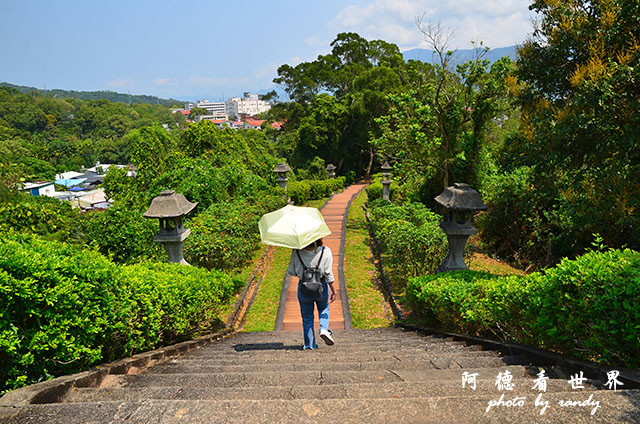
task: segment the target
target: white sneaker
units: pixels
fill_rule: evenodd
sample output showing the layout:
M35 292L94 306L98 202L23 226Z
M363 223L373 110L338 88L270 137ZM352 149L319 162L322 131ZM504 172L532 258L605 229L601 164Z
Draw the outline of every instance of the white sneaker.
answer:
M334 341L331 335L332 334L331 330L320 329L320 336L327 345L334 345Z

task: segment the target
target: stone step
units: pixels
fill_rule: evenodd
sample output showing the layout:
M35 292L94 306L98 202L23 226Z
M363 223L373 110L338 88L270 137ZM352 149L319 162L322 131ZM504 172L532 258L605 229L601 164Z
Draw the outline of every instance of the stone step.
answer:
M259 348L254 347L242 351L243 347L238 347L239 352L232 349L222 350L203 348L190 352L183 357L192 358L209 358L213 359L256 358L272 357L276 355L285 358L302 358L306 359L313 355L314 360L322 360L323 357L346 356L376 355L381 354L424 355L441 353L470 352L478 351L478 346L467 346L450 344L432 345L421 347L375 346L360 347L356 348L352 347L328 346L321 344L318 349L311 351L304 351L301 346L294 346L266 345Z
M365 341L372 342L376 342L384 340L403 341L415 340L432 341L451 340L450 338L446 338L430 336L423 336L414 332L408 333L400 333L396 331L377 332L371 333L353 332L353 330L333 330L334 338L347 342L361 342ZM243 343L250 342L259 342L257 343L276 341L301 341L303 336L302 331L282 331L277 333L237 333L230 337L224 339L223 342L236 341ZM315 328L317 334L319 330L317 324Z
M462 388L460 380L447 380L427 383L422 381L414 382L364 383L327 385L236 387L231 390L224 387L200 387L172 386L129 389L131 388L74 388L64 401L69 402L94 402L99 401L165 399L188 400L224 400L241 399L264 400L287 399L355 399L437 397L490 395L498 397L503 393L508 396L526 396L537 395L538 391L532 389L534 382L530 379L514 379L512 391L498 391L494 379L476 380L476 391L468 387ZM547 393L564 392L569 387L566 380L550 379L547 383ZM596 387L587 383L582 391L595 391Z
M154 366L146 371L150 374L180 374L252 372L319 371L349 371L394 369L395 370L424 370L429 369L472 368L499 367L507 365L521 365L525 360L518 356L492 357L483 357L473 356L469 357L435 358L428 360L355 362L300 362L288 364L262 364L248 363L236 365L208 365L200 363L186 363L178 361Z
M487 411L489 402L498 400L498 396L405 398L399 399L329 399L311 400L307 399L281 400L159 400L69 403L42 405L32 405L20 409L16 415L5 420L5 424L44 423L52 424L101 423L187 423L272 422L282 423L315 422L339 423L352 422L434 423L438 422L473 423L515 423L519 424L531 422L562 423L640 423L640 391L600 391L596 392L561 392L544 394L543 398L550 406L541 417L540 408L535 406L536 395L532 394L524 397L521 406L498 406ZM559 403L567 401L583 402L586 406L573 406L561 407ZM503 400L510 400L508 394Z
M298 371L276 372L245 372L231 373L163 374L110 375L105 378L101 386L105 388L118 387L143 387L176 386L201 387L226 387L300 385L312 385L409 381L426 381L461 380L462 368L454 369L430 370L401 370L397 369L364 371ZM499 367L483 368L469 368L464 370L470 373L479 373L478 378L496 378L499 372L509 371L515 379L528 376L525 367L512 365Z
M346 341L334 338L336 348L341 347L345 349L350 348L359 348L366 347L366 349L405 346L414 347L431 346L435 347L444 346L466 346L467 344L461 341L456 341L440 339L436 341L424 340L419 339L406 341L388 341L382 340L367 342L362 342ZM231 349L235 351L246 350L261 350L271 347L275 348L302 349L302 335L297 339L286 340L256 341L249 342L235 341L213 342L202 346L202 350L227 350ZM316 338L319 346L324 346L321 337Z
M365 362L388 361L406 362L417 361L429 361L433 359L445 358L490 357L501 357L500 353L493 351L468 351L464 351L423 353L422 354L386 353L373 354L365 353L361 355L324 355L315 361L320 362L326 359L330 364L344 362ZM297 359L288 357L284 358L278 355L275 355L270 357L266 356L258 358L254 357L250 358L242 358L237 356L222 358L194 358L190 356L177 358L170 360L162 364L175 364L180 363L193 366L215 366L248 365L286 364L288 365L308 363L308 357L301 356Z
M344 349L351 348L361 348L366 347L367 349L378 347L417 347L447 345L454 345L465 346L465 342L443 341L435 342L423 340L381 340L376 342L370 341L356 341L344 340L333 336L336 348L340 347ZM234 351L243 350L261 350L270 347L279 347L284 346L297 347L301 348L303 344L301 335L299 339L287 340L256 342L247 343L236 341L232 341L220 343L215 343L203 346L203 348L210 349L224 350L233 349ZM320 346L325 344L318 335L315 340Z

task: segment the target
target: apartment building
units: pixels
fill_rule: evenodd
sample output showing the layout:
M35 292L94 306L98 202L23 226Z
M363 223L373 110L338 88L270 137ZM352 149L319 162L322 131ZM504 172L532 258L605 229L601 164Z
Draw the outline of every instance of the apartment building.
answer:
M260 99L258 94L254 94L249 92L245 92L242 98L236 97L231 98L226 101L226 112L228 116L232 115L238 118L242 116L255 116L270 109L270 104Z

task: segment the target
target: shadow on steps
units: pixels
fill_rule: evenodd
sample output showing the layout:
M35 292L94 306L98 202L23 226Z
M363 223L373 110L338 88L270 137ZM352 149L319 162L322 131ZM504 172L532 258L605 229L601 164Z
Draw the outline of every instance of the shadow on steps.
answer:
M238 352L247 351L255 351L278 350L303 350L302 346L298 344L294 345L286 345L283 343L254 343L250 344L238 344L233 346L233 349Z

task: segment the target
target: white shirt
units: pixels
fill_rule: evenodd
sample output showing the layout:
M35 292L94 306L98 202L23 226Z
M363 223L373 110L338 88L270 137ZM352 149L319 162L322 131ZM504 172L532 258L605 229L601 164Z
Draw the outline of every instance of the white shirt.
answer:
M306 267L318 266L323 273L326 282L329 283L336 281L332 272L332 254L331 249L325 246L321 246L314 251L303 250L297 250ZM290 275L301 278L303 271L303 266L300 262L295 250L293 250L287 272ZM318 264L322 249L324 249L321 262Z

